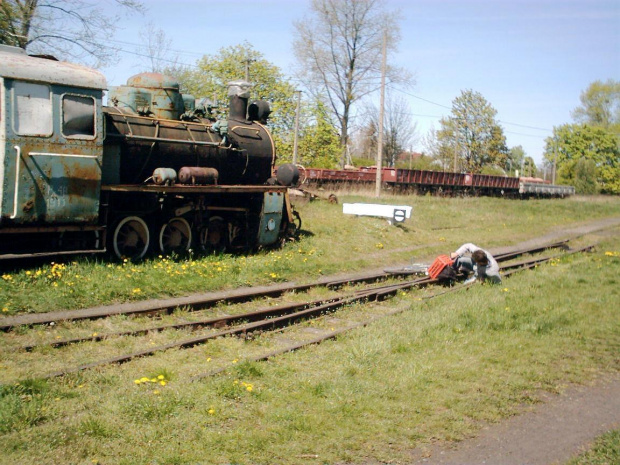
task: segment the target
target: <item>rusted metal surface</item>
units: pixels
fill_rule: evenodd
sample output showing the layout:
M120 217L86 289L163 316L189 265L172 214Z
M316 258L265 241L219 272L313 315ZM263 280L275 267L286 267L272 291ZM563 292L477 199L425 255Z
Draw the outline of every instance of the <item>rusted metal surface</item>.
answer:
M117 315L132 315L151 314L159 312L170 312L179 307L186 307L198 310L210 307L220 302L242 302L262 297L279 296L287 292L303 291L318 286L326 286L332 288L336 288L347 283L376 281L378 279L384 279L387 275L382 272L374 272L355 275L340 279L327 278L311 283L300 284L295 282L207 293L178 298L162 299L147 301L95 307L86 309L34 314L27 314L0 318L0 330L6 331L18 326L25 325L47 324L59 321L94 319Z
M103 123L101 115L102 93L106 85L105 80L99 72L72 64L31 57L18 53L9 53L0 48L0 59L3 97L0 101L3 121L2 146L0 150L0 162L4 168L0 197L2 226L72 224L94 224L98 221L103 139Z
M302 304L295 304L291 306L292 312L273 317L273 313L266 312L260 320L210 334L187 339L83 365L69 369L57 371L43 376L44 379L59 377L104 365L123 363L140 357L149 356L159 352L175 348L190 348L216 338L234 335L245 335L252 332L274 329L289 325L300 320L319 316L343 306L364 301L382 300L404 290L436 283L437 280L429 278L422 278L406 282L360 290L351 295L347 295L322 301L316 301L317 305L305 308L297 310ZM510 273L520 270L533 267L538 264L566 254L528 260L502 268ZM570 251L571 254L585 251L594 247L592 245ZM305 344L318 342L326 337L322 337ZM466 284L457 287L461 289L471 286L471 284ZM365 324L351 326L349 330Z
M269 297L279 296L287 292L302 292L315 287L323 286L334 289L353 283L373 282L391 277L404 277L412 274L405 269L388 273L384 271L364 273L346 276L341 278L327 277L316 282L299 284L294 282L199 294L186 297L154 300L102 306L77 310L22 315L0 318L0 330L6 331L18 326L26 325L47 324L60 321L95 319L116 315L136 315L160 313L170 313L177 308L182 307L198 310L208 308L220 302L243 302L262 297ZM561 241L526 249L516 250L494 256L499 262L508 260L522 254L539 252L543 250L565 246L568 241Z
M209 105L179 92L179 84L174 78L154 73L146 73L129 78L127 85L110 92L110 107L102 108L102 96L106 81L100 73L83 67L28 56L15 48L0 47L0 170L0 235L5 230L12 235L21 228L30 228L20 240L0 243L0 255L17 256L52 252L63 240L62 251L104 249L106 236L112 240L108 247L120 258L141 258L150 247L149 237L160 234L159 226L178 216L192 228L185 236L198 238L196 246L201 247L216 208L223 231L231 231L224 246L238 249L256 246L258 237L261 245L269 245L294 232L290 203L287 198L278 212L265 211L271 206L262 204L263 197L287 195L287 191L264 186L271 180L275 163L275 144L268 129L262 124L268 113L267 102L255 101L252 114L262 122L246 119L249 91L232 95L238 111L227 120L214 122ZM141 186L156 179L163 184L174 184L175 176L160 177L156 174L178 172L182 182L217 184L230 187L213 190L150 190ZM143 224L140 247L133 247L133 240L118 239L118 226L126 223L128 217L136 224ZM79 226L97 226L104 235L93 239L86 229L83 237L71 234L72 245L63 233L80 231ZM268 236L257 230L260 220L267 214ZM46 237L44 233L54 228L58 227L57 235ZM102 189L102 185L120 187L116 189ZM186 180L182 168L191 171ZM268 228L275 223L275 234ZM173 247L176 242L172 240L166 244ZM189 238L183 246L191 246Z
M552 186L546 183L546 188L540 183L536 184L529 182L529 178L518 178L514 177L424 170L418 170L382 168L382 182L386 185L401 189L414 190L425 192L470 192L478 194L505 195L518 196L518 194L548 196L566 196L574 194L574 189L570 186ZM376 167L368 167L352 170L306 169L304 173L308 182L317 184L334 183L371 184L376 182Z
M179 170L178 179L179 183L183 184L198 185L216 185L218 181L219 172L213 168L191 167L183 167Z
M180 185L169 186L149 185L138 185L131 184L127 185L102 185L102 191L117 192L133 192L156 193L207 193L214 194L225 193L236 194L256 193L273 192L286 193L287 188L283 186L254 186L232 185L202 186Z

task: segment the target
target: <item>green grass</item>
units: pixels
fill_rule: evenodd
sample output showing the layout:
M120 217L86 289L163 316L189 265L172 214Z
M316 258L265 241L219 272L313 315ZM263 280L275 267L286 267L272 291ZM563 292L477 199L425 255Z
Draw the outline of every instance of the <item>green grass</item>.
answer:
M103 304L177 295L292 280L311 281L323 275L409 261L413 257L430 257L453 250L464 241L472 241L490 247L519 242L532 236L532 231L542 234L567 223L620 215L620 199L610 197L579 197L567 199L522 201L490 198L454 198L387 196L380 200L385 203L413 205L412 219L400 226L391 226L383 219L342 215L342 205L315 202L298 207L303 219L303 234L299 241L287 244L281 249L244 256L237 255L170 257L154 257L139 263L109 261L102 257L80 257L60 263L45 262L41 265L0 271L0 309L4 315L79 308ZM340 196L340 200L374 202L374 197Z
M591 449L578 457L570 461L567 465L611 465L620 463L620 430L613 430L598 438L592 446Z
M496 422L540 401L541 392L561 392L568 383L587 383L620 369L620 328L616 307L619 300L620 248L617 236L606 237L594 253L570 256L506 279L501 286L479 286L427 300L430 290L404 293L389 301L368 305L353 305L336 313L275 334L255 335L252 339L225 338L186 350L175 350L50 381L22 380L46 370L56 353L59 365L71 366L82 357L111 356L138 343L128 338L27 354L16 349L25 341L50 340L63 333L106 331L106 325L131 325L146 321L120 318L107 322L82 322L75 328L67 324L1 334L0 376L5 382L0 391L0 463L231 464L321 464L374 461L407 461L411 449L442 440L461 440L475 434L484 424ZM7 272L13 279L2 279L3 293L13 299L12 311L42 311L47 307L37 301L48 295L48 308L60 308L60 288L70 281L80 298L69 300L75 308L83 302L101 302L113 294L120 300L286 279L314 279L322 274L412 260L412 256L430 256L470 240L490 247L523 240L564 224L620 214L620 200L603 198L524 202L489 199L442 199L413 197L415 219L404 228L391 226L378 219L342 217L339 207L317 202L304 207L305 229L313 232L281 250L245 257L227 256L177 260L155 259L139 265L78 260L59 270L60 277L32 279L26 272L50 271L52 266ZM292 342L398 309L403 311L323 343L263 363L246 360ZM226 373L192 382L190 378L222 366ZM152 334L146 344L159 344L179 335ZM91 279L107 283L103 287L74 276L87 276L86 270L92 271ZM22 301L13 293L16 289L28 291ZM212 309L212 313L237 311L233 307ZM443 229L457 224L469 229ZM412 248L437 243L422 250Z

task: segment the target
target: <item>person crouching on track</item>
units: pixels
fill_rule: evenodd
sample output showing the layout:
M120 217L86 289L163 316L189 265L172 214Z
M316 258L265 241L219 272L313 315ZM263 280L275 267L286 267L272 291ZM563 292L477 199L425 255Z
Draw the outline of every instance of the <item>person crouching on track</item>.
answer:
M471 243L464 244L454 252L450 254L450 258L455 260L453 268L458 271L459 269L470 273L473 272L473 276L466 280L464 284L470 283L476 280L483 282L487 281L494 284L501 284L501 278L499 272L499 265L492 255L487 251ZM465 255L470 253L470 257Z

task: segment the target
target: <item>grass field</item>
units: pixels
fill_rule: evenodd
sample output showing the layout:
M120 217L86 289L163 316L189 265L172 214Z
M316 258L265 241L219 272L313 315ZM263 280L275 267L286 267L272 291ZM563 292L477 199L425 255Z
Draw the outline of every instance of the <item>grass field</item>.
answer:
M22 329L1 335L0 393L0 463L203 464L319 464L406 461L412 449L437 441L464 439L487 423L498 421L538 402L541 392L560 392L568 383L588 383L620 369L620 321L618 317L620 261L619 228L609 233L592 234L579 241L601 240L595 252L573 255L506 279L501 286L475 286L468 291L422 300L429 291L404 293L391 300L370 305L355 305L288 331L246 339L226 338L187 350L173 350L118 366L110 366L50 381L35 379L55 349L43 349L31 359L16 348L24 341L49 340L73 331L86 333L106 330L106 324L137 325L144 320L119 317L110 321ZM312 281L323 275L421 260L451 251L467 240L488 248L515 243L588 220L620 216L620 199L603 197L521 201L485 198L385 197L382 202L413 205L413 218L402 226L390 226L383 219L343 217L340 206L315 201L299 207L305 231L298 241L250 256L154 257L140 263L120 263L84 257L69 261L3 270L0 282L0 302L4 315L55 310L289 280ZM263 363L244 360L313 331L329 330L357 319L390 313L397 309L403 311L326 342ZM102 348L84 345L71 356L109 356L135 343L121 337ZM228 367L226 373L193 381L189 379L218 367ZM341 201L375 201L364 196L340 196ZM152 335L151 345L162 342L167 335Z

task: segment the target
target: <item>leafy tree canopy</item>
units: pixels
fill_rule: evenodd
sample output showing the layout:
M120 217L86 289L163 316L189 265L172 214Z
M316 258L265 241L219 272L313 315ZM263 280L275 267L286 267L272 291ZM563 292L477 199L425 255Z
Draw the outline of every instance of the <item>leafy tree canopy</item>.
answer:
M573 112L573 117L576 122L584 123L611 129L618 133L620 129L620 82L610 79L605 82L598 80L592 83L580 96L581 106L577 107Z
M182 84L183 90L197 97L206 97L219 107L221 113L225 113L228 101L227 86L229 82L248 78L253 85L251 92L251 99L263 99L270 102L272 112L267 124L275 140L280 162L292 160L296 107L297 101L295 88L278 67L265 59L262 53L253 48L252 44L246 43L223 48L215 55L207 55L198 61L195 69L169 69L169 73L178 77ZM324 161L328 166L332 164L330 152L333 144L331 140L337 133L329 121L324 107L302 99L298 153L300 162L313 166L317 166Z
M306 123L301 131L299 143L299 163L304 166L308 167L329 168L337 168L341 154L339 135L336 129L330 121L329 114L323 103L318 101L312 106L308 105L307 110L311 111L310 122Z
M279 68L265 59L262 53L256 50L249 43L245 43L222 48L216 55L206 55L198 61L195 68L180 70L167 70L171 74L176 75L180 80L184 91L198 97L205 97L211 100L214 105L218 107L221 113L225 113L228 101L228 83L232 81L244 80L247 76L252 84L251 95L251 100L262 99L269 101L272 111L268 123L279 149L290 136L294 125L295 112L294 87L285 77Z
M503 130L495 119L497 112L481 94L472 90L463 91L453 102L451 116L440 120L441 129L437 132L438 152L446 159L453 153L457 163L456 171L464 170L469 172L480 173L483 167L487 165L504 166L509 155Z
M620 136L609 131L602 127L598 127L585 124L568 124L554 128L554 135L546 140L545 157L549 164L556 164L558 177L556 182L573 185L578 189L582 186L586 186L580 193L587 193L590 189L591 180L582 177L593 172L598 190L604 193L620 194Z

